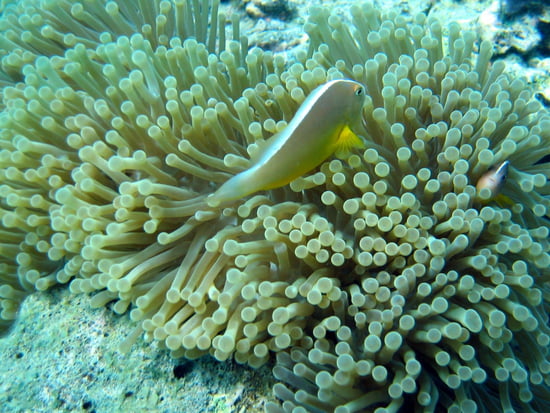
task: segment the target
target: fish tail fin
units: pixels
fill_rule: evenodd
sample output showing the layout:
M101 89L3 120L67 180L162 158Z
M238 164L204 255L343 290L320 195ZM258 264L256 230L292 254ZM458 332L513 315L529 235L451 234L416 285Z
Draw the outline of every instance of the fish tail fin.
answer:
M360 148L364 147L364 143L361 138L350 129L346 124L340 133L336 142L336 146L335 151L337 157L343 157L347 155L354 148Z
M246 170L232 177L220 186L213 194L209 195L206 199L207 204L211 207L216 207L224 203L242 198L250 193L247 184L246 186L247 177Z

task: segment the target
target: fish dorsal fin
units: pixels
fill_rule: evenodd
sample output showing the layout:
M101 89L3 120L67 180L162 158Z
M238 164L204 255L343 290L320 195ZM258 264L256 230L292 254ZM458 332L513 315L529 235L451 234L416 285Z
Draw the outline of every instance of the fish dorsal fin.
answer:
M275 145L277 145L276 141L280 137L281 133L286 130L287 126L284 127L284 128L276 132L272 135L265 139L259 139L254 142L247 147L247 151L250 157L251 163L255 164L262 158L264 154L268 151Z
M267 140L261 139L257 140L246 148L250 158L251 164L255 164L258 161L269 146L271 141L270 140L271 138L265 139Z
M337 157L343 157L347 155L354 148L360 148L364 147L364 144L360 137L351 130L348 125L345 125L339 135L335 145L335 153Z

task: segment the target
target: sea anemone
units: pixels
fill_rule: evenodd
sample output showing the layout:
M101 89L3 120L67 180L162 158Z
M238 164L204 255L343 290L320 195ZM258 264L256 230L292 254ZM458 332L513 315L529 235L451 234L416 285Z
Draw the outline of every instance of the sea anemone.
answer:
M246 41L223 41L217 52L199 39L171 37L157 44L141 30L98 36L95 43L77 42L55 55L38 55L22 68L23 82L3 88L5 110L0 114L1 212L2 319L13 319L18 302L30 290L67 282L74 293L90 293L93 306L111 305L116 313L128 312L137 329L121 347L126 352L139 335L161 342L176 357L194 358L206 354L259 367L276 354L275 377L281 382L273 389L283 405L267 404L268 411L396 411L406 402L418 409L460 411L544 411L550 408L549 310L549 164L540 161L550 153L550 116L533 97L525 80L508 75L503 62L491 62L491 46L451 23L445 35L440 23L421 14L413 18L381 13L370 4L352 7L353 24L349 27L323 9L313 9L305 28L311 39L309 53L299 53L293 63L256 48L246 51ZM306 97L316 86L335 78L352 78L365 84L368 92L359 133L366 147L340 159L331 158L309 174L280 189L262 192L216 209L204 201L220 184L246 167L267 138L283 128ZM492 166L508 159L509 175L499 198L475 185Z

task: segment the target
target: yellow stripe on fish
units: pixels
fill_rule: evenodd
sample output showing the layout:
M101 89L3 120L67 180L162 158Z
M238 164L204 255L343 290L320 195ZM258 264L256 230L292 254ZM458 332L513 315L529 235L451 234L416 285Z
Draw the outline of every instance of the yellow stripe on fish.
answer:
M349 127L360 118L365 96L365 87L356 81L339 79L327 82L313 90L303 103L287 126L268 140L266 147L253 165L248 169L234 176L227 181L213 194L207 198L208 205L214 207L226 202L242 198L257 191L277 188L285 185L315 168L335 152L349 151L353 147L364 146L361 140Z

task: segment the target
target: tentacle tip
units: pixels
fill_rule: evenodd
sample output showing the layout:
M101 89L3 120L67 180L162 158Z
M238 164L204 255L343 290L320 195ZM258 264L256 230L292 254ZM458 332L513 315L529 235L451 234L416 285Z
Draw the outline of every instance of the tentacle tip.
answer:
M206 198L206 202L208 206L213 208L218 207L221 203L220 199L213 194L211 194Z

